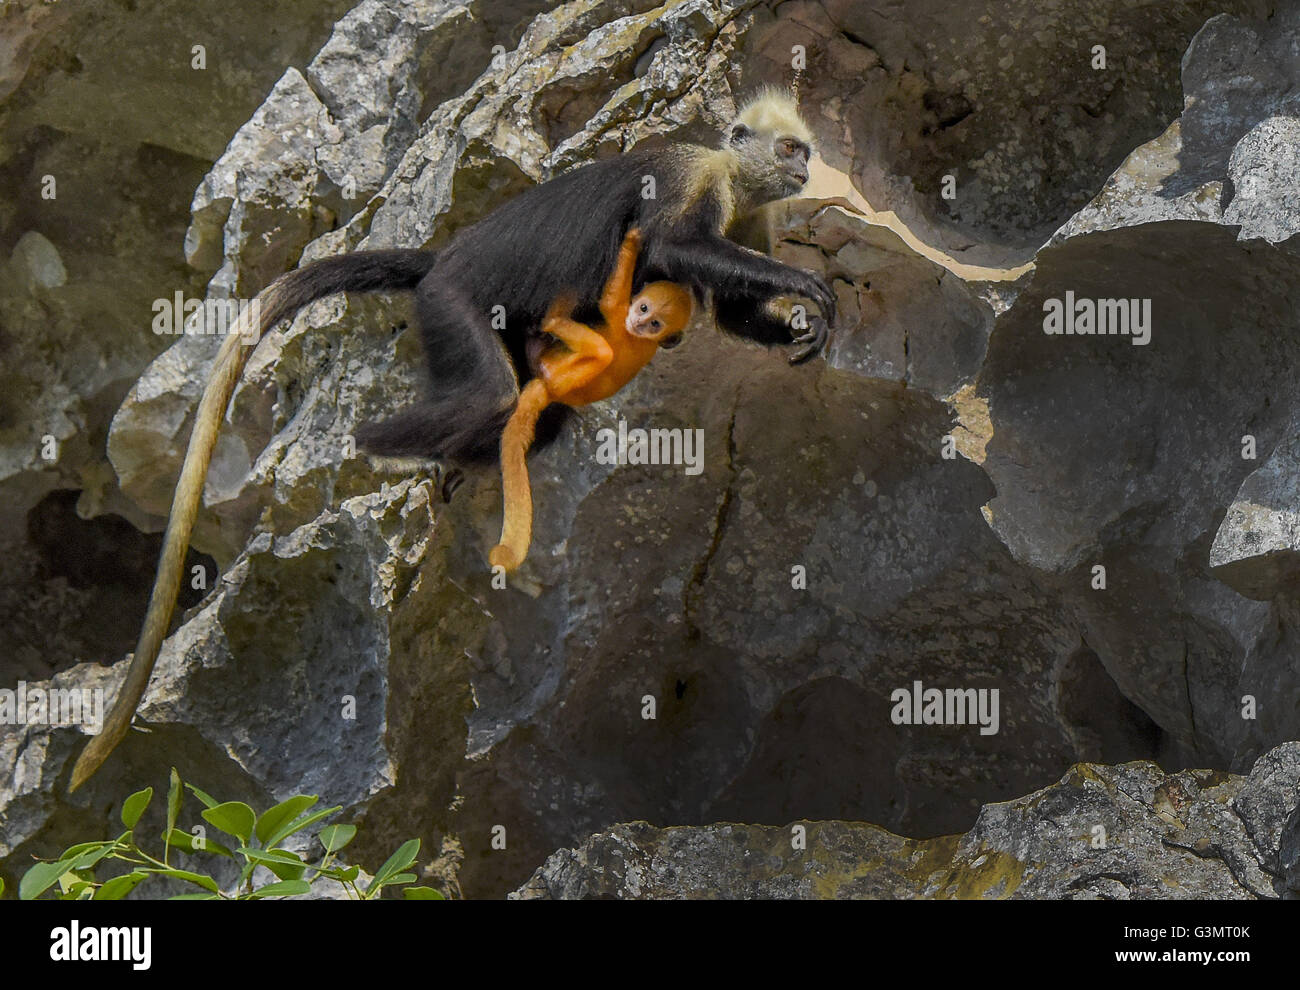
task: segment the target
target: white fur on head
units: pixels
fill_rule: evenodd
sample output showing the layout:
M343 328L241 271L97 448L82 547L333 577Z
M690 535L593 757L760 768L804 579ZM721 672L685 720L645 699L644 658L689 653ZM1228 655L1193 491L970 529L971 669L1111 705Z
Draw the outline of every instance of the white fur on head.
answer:
M769 87L761 91L745 103L734 123L742 124L753 132L785 137L793 137L811 146L813 142L812 134L799 112L796 101L788 92Z

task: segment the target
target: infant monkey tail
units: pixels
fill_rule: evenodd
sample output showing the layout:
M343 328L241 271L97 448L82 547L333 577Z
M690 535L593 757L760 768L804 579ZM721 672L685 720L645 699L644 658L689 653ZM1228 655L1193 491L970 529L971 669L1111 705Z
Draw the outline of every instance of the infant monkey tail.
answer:
M537 418L551 401L547 388L542 379L532 379L521 392L514 411L501 436L500 456L503 482L503 520L500 541L489 554L489 562L493 567L500 566L508 572L517 569L526 557L531 542L532 512L531 490L527 467L526 456L533 442Z
M489 552L489 562L492 567L501 567L508 573L517 570L524 560L505 544L498 544Z

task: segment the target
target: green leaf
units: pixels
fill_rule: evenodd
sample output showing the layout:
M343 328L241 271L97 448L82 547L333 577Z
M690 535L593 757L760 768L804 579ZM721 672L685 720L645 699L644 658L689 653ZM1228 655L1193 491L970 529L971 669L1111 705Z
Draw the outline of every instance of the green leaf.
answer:
M121 812L121 820L128 829L133 829L151 801L153 794L153 787L148 787L129 796L124 803Z
M318 802L319 798L314 795L303 795L290 798L274 806L259 817L256 824L256 835L264 846L275 845L267 839L278 833L281 828L289 823Z
M404 899L419 900L446 900L441 892L433 888L427 887L407 887L402 892Z
M219 889L215 880L209 876L179 869L169 868L171 869L150 869L141 871L150 874L164 875L194 883L214 893L218 893Z
M68 870L84 870L92 867L115 850L117 844L113 842L103 842L96 844L101 847L97 849L87 849L74 858L69 859L65 854L64 860L68 863Z
M32 866L21 878L19 888L19 900L25 900L35 899L51 887L55 885L66 872L68 864L63 860L52 862L39 862Z
M106 855L114 851L117 843L111 840L101 840L92 842L80 843L70 847L55 861L64 864L65 871L84 869L93 865Z
M50 887L54 885L68 869L68 861L60 860L51 863L47 862L39 862L32 866L24 875L20 881L19 896L21 900L33 900Z
M176 768L172 767L170 771L170 777L167 804L167 827L169 831L176 825L183 802L183 788L181 779Z
M166 900L173 901L182 901L201 900L203 901L220 899L217 894L209 893L191 893L171 896Z
M240 846L236 851L241 854L260 863L287 863L293 865L300 865L303 861L299 855L290 851L281 849L258 849Z
M79 843L72 846L63 852L59 858L61 860L71 861L76 857L87 850L100 848L100 847L113 844L113 840L99 840L94 841Z
M275 846L291 835L321 820L342 810L342 806L336 806L320 810L291 822L283 826L269 837L263 844L267 846Z
M169 789L167 799L167 820L164 832L164 860L168 861L171 845L170 836L176 825L182 805L183 797L183 790L182 783L176 768L172 767L170 771Z
M282 880L297 880L302 878L307 868L307 864L301 864L295 867L290 865L282 864L264 864L276 877Z
M133 872L113 878L107 881L95 891L92 900L119 900L123 898L141 882L149 877L147 873L140 871Z
M411 883L418 879L417 875L409 872L405 872L392 877L385 881L385 885L391 885Z
M274 896L289 896L305 894L311 891L311 885L307 881L299 880L286 880L266 885L257 889L251 895L251 899L259 899Z
M234 855L230 849L212 839L204 837L203 847L196 845L197 837L189 833L174 829L167 836L170 845L186 853L195 854L210 852L230 857Z
M5 888L5 883L3 879L4 878L0 878L0 896L2 896Z
M326 826L321 829L317 837L328 853L337 852L349 844L357 834L357 826L348 824Z
M395 874L407 869L414 863L420 849L420 840L416 838L406 842L382 865L367 888L367 892L376 889L389 881Z
M190 784L183 785L188 789L209 809L214 808L218 806L218 802L205 792Z
M281 880L300 879L306 867L301 857L294 853L283 850L259 850L243 847L237 851L248 859L266 867Z
M252 836L255 825L255 816L253 810L247 805L241 802L226 802L202 811L202 817L217 828L240 839L245 846Z
M347 868L335 867L330 867L320 871L321 875L343 882L354 882L359 874L359 866L355 865Z

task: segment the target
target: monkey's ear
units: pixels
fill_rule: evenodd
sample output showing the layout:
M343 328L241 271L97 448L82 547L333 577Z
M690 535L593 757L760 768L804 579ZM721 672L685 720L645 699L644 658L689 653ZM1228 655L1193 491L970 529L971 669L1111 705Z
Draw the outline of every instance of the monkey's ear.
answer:
M735 124L732 129L730 137L731 143L738 144L742 142L750 136L752 132L744 124Z

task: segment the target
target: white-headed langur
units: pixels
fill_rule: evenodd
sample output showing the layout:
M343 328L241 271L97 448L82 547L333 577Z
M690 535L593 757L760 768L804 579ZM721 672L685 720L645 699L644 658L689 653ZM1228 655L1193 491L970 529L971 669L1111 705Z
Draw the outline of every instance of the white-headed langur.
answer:
M439 250L365 250L316 261L279 277L263 291L223 343L201 400L175 494L154 589L132 665L99 734L90 741L73 768L70 787L76 789L99 767L127 732L170 623L218 429L249 353L266 331L310 302L338 292L413 291L432 393L389 419L358 430L358 445L373 454L435 459L453 463L493 462L522 387L538 373L527 355L555 298L572 298L574 320L589 324L600 322L599 299L627 231L638 227L642 240L634 286L665 280L712 296L716 323L726 331L769 345L793 343L792 364L820 352L835 317L835 295L823 279L732 242L724 235L734 220L765 203L799 193L807 181L812 135L790 96L768 90L744 106L715 148L681 142L644 148L573 169L511 199L475 224L458 230ZM790 295L812 301L820 311L797 339L774 302ZM538 425L538 446L553 438L566 405L551 404ZM505 306L505 328L494 330L490 316L495 306Z

